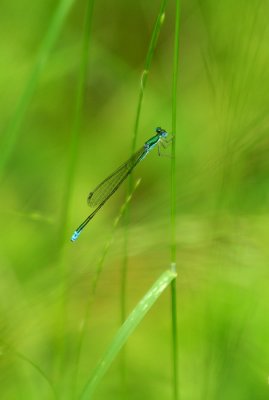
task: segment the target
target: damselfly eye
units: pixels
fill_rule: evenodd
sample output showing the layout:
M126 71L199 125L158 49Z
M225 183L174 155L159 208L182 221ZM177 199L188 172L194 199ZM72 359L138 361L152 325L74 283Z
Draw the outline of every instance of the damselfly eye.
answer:
M168 135L168 133L164 130L162 128L161 135L163 137L167 137Z
M155 133L161 133L162 132L162 128L161 127L157 127L155 131L157 132Z

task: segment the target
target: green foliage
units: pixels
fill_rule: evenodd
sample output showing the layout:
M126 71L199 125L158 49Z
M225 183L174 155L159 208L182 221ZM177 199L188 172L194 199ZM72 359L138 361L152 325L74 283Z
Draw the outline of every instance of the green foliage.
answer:
M201 400L262 400L268 397L269 356L267 312L268 296L268 208L269 204L268 121L269 88L268 67L268 3L263 0L217 2L213 0L181 2L178 86L175 82L175 62L174 39L176 2L101 2L89 3L80 1L38 2L26 0L1 3L0 24L1 58L0 62L1 106L0 133L1 218L2 228L0 251L0 333L1 347L0 370L0 398L6 399L77 399L94 373L99 378L93 399L173 399L173 373L171 355L171 300L166 289L144 319L142 309L120 328L120 302L121 276L125 231L121 218L126 207L126 190L121 189L91 223L76 243L69 242L72 231L89 212L86 202L88 192L129 156L132 145L137 148L145 142L159 125L177 135L173 150L176 160L172 181L176 200L173 217L178 279L173 281L173 295L178 294L179 398ZM128 237L128 272L126 284L126 310L128 315L170 265L171 226L170 221L170 158L157 156L157 151L140 164L134 175L143 179L132 195ZM125 353L125 382L121 382L119 350L127 340ZM109 360L110 369L101 369L100 360ZM116 229L112 223L117 215Z
M154 284L151 288L141 300L118 331L113 341L103 357L99 362L91 378L87 383L80 397L82 399L86 399L91 398L92 395L100 381L112 362L118 354L120 350L127 341L133 332L141 322L145 316L150 310L153 305L171 282L176 276L176 274L170 271L166 271Z

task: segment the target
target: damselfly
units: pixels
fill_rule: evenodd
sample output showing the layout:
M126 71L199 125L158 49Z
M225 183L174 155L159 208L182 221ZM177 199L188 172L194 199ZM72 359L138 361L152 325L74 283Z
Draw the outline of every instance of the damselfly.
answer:
M158 152L160 156L160 151L159 147L160 143L164 148L167 142L166 138L168 134L163 128L157 127L156 129L156 133L153 137L146 141L142 148L132 155L130 159L123 164L115 171L99 184L93 191L89 193L88 198L88 205L91 207L97 207L79 226L75 231L71 237L71 241L75 241L88 223L103 206L110 197L116 192L119 187L123 182L130 174L136 165L145 158L150 151L158 144Z

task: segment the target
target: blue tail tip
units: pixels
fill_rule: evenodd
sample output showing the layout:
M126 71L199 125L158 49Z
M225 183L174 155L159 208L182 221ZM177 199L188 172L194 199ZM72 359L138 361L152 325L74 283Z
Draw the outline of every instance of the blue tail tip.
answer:
M80 234L80 232L79 231L75 231L72 236L71 239L72 243L73 242L77 239Z

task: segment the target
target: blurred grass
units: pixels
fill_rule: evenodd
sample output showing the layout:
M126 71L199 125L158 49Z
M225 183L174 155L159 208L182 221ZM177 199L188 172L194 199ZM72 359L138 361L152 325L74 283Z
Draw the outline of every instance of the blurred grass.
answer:
M79 139L82 120L82 116L84 108L84 103L88 70L90 46L91 31L93 12L94 4L94 0L89 0L86 4L84 25L80 60L80 64L75 105L74 119L71 134L70 144L69 163L66 176L66 183L62 201L62 215L60 220L59 247L62 247L64 241L67 234L66 230L68 222L67 223L70 212L70 207L71 197L73 193L75 171L78 158Z
M269 326L266 316L268 312L268 201L268 73L268 4L264 1L215 2L209 0L182 2L177 154L177 210L176 225L177 257L181 266L178 287L180 294L179 320L180 332L180 393L182 399L266 399L268 394ZM77 224L88 212L85 199L89 190L125 159L129 149L137 101L137 89L144 58L159 4L145 2L109 4L103 1L96 3L92 29L92 47L87 77L85 112L81 128L82 133L70 220L66 237L65 269L59 272L56 256L63 193L68 160L69 136L77 82L84 4L77 1L65 23L30 103L1 182L1 211L2 231L0 253L0 301L1 325L0 394L3 399L21 399L51 398L47 383L32 368L6 349L6 343L31 360L55 383L56 342L64 340L67 350L64 369L61 376L61 398L69 398L77 339L95 269L113 220L124 200L124 191L118 194L95 220L74 248L68 238ZM169 160L153 154L137 170L134 176L142 176L143 180L133 199L129 239L128 310L132 308L166 267L169 256ZM0 130L4 132L27 80L55 4L26 0L21 3L2 1L0 19L1 44L0 83L2 88ZM171 394L170 334L169 295L165 293L129 341L127 381L131 399L168 399ZM123 230L119 227L97 289L92 318L87 329L77 384L82 387L119 326L119 267L121 263ZM147 139L158 124L170 131L174 4L169 2L141 111L140 143ZM96 399L121 399L117 361L108 372L95 394ZM63 338L54 327L62 297L62 282L67 282L68 297L66 325Z
M33 96L34 91L36 88L40 75L45 67L52 48L59 34L59 32L68 14L73 3L73 0L61 0L51 20L49 27L39 50L36 61L24 90L13 115L10 119L10 122L7 128L2 145L2 148L0 162L0 173L1 175L6 164L16 143L19 132L20 125L25 115L28 106Z

